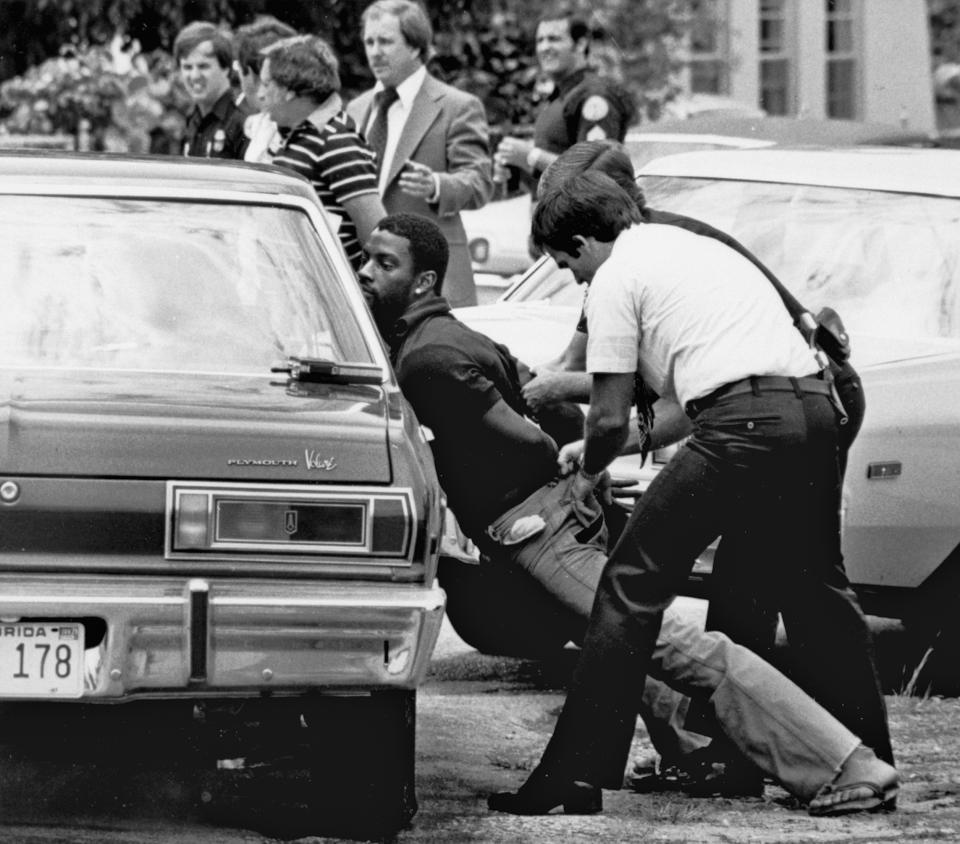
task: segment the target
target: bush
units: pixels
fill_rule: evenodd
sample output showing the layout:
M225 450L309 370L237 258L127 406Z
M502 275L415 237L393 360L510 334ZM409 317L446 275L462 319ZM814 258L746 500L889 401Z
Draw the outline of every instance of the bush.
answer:
M58 57L49 59L0 85L0 124L6 132L17 134L40 134L63 133L78 136L80 147L107 151L141 153L177 151L183 132L187 102L170 55L160 50L145 54L135 44L123 50L117 38L111 45L64 49Z

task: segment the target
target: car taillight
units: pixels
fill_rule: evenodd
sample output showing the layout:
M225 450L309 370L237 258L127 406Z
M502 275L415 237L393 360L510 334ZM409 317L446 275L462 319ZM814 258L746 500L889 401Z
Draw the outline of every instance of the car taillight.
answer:
M362 562L363 557L391 558L391 564L408 564L414 547L416 524L410 491L405 489L385 491L293 485L217 484L169 482L168 487L169 530L167 549L168 558L210 556L241 558L245 556L281 555L286 558L307 557L322 561L323 557L350 557Z
M195 549L204 548L209 545L210 531L210 497L205 494L197 494L183 493L178 498L176 518L176 533L174 543L177 548L186 549Z

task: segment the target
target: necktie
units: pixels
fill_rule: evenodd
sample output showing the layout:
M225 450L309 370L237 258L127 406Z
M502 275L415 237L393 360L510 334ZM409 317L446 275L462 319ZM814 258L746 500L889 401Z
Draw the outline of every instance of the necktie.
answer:
M376 154L378 171L383 169L388 127L387 118L387 113L390 107L398 98L398 94L395 88L386 88L376 93L374 98L375 106L375 116L367 134L367 141Z

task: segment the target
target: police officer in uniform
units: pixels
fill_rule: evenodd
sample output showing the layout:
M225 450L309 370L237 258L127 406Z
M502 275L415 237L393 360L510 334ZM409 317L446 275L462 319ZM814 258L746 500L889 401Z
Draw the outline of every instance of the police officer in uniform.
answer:
M229 35L208 22L197 21L186 26L175 39L173 50L184 86L194 105L186 123L183 150L185 156L196 157L242 159L248 140L244 132L245 114L235 103L230 80L230 72L234 57L233 48Z
M499 167L513 166L528 174L535 180L565 149L580 141L610 138L622 141L637 111L629 93L614 81L599 75L586 64L590 41L590 30L586 22L563 5L547 12L538 25L536 33L536 51L541 70L553 83L553 90L536 118L532 141L511 136L504 137L497 149L494 163Z

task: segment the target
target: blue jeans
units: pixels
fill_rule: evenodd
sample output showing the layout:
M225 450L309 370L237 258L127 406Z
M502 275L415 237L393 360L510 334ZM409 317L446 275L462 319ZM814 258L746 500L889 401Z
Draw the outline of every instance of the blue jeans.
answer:
M651 484L639 502L601 575L579 663L564 707L542 761L528 781L532 789L579 780L610 788L620 787L646 675L652 670L665 612L688 575L696 556L719 535L730 530L739 532L751 558L769 560L769 566L757 575L754 585L781 612L798 667L799 684L882 757L891 753L885 706L877 678L867 626L843 570L840 548L836 410L828 396L802 392L745 393L725 396L696 414L691 438ZM784 700L773 708L784 711Z
M725 733L744 754L801 799L807 800L831 780L860 740L771 665L720 633L705 633L668 608L651 657L650 671L655 680L646 684L646 692L637 709L644 715L666 697L661 681L694 699L708 701ZM569 496L570 479L546 485L496 520L487 530L491 543L483 542L483 549L495 564L517 565L528 572L559 600L586 621L606 562L606 533L597 503L591 500L587 508L575 507ZM542 521L542 529L520 541L506 545L518 520L538 516ZM647 720L651 737L656 742L658 722Z

